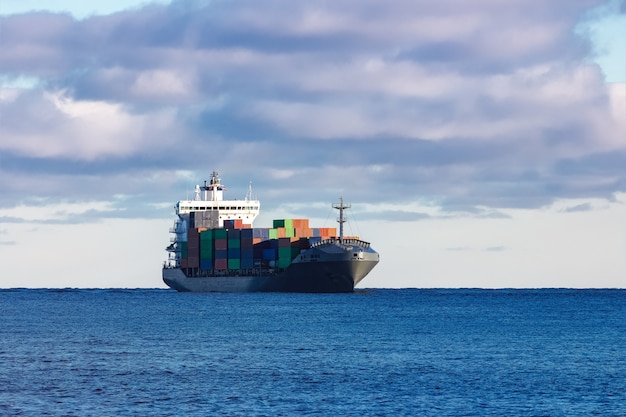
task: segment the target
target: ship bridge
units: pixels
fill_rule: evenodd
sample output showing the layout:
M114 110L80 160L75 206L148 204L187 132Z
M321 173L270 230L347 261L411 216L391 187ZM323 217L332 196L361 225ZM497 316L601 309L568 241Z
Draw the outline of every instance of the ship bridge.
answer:
M176 214L182 219L187 220L192 213L201 212L203 216L211 218L216 222L215 227L219 228L223 227L223 220L241 220L243 224L252 226L253 222L258 215L260 210L260 204L259 200L252 199L252 190L250 185L248 193L244 200L224 200L224 192L226 189L222 184L217 172L213 170L210 181L204 181L204 186L196 185L195 190L195 196L193 200L180 200L176 205Z

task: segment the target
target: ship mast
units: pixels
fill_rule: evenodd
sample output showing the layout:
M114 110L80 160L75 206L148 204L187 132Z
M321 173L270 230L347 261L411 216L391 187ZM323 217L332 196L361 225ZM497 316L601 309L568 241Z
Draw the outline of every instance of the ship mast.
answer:
M339 240L342 244L343 242L343 225L346 221L344 215L344 210L349 208L352 206L349 204L344 204L343 199L343 197L340 197L340 203L338 204L333 204L333 208L338 209L339 211L339 219L338 217L337 221L339 224Z

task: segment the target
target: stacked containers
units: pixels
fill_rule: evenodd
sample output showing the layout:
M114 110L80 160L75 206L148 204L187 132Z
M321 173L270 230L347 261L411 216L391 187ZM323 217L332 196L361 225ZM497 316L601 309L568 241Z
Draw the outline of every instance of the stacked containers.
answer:
M214 230L209 230L200 232L200 268L204 270L212 270L214 265L213 261L214 255Z
M196 228L188 229L188 237L187 250L188 254L187 261L187 267L192 268L199 268L200 264L199 260L200 260L199 230Z
M279 268L286 268L290 264L292 260L291 239L287 237L277 239L277 253L278 255L276 261L276 266Z
M228 269L241 269L241 235L239 229L231 229L227 231L227 263Z
M214 269L219 270L224 270L228 269L228 251L227 253L228 244L227 229L214 229L213 233L214 235Z
M309 225L309 219L294 219L292 220L295 233L294 236L296 239L302 237L309 237L312 235L312 231Z
M278 268L286 268L300 252L309 248L311 244L337 236L336 228L309 228L309 219L281 219L273 221L273 228L250 228L239 220L224 220L224 228L216 228L208 230L204 227L188 229L188 242L180 242L181 256L181 267L198 268L205 270L229 270L250 269L254 267L255 259L269 261Z
M241 259L241 268L248 269L253 268L254 262L253 229L242 229L240 232Z

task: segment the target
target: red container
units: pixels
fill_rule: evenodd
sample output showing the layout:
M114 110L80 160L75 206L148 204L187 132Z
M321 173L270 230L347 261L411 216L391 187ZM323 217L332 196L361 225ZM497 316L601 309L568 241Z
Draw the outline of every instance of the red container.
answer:
M187 260L189 269L190 268L199 268L200 264L200 262L199 257L193 257L189 256Z
M227 270L228 268L228 263L227 259L215 259L214 264L215 269L218 270Z

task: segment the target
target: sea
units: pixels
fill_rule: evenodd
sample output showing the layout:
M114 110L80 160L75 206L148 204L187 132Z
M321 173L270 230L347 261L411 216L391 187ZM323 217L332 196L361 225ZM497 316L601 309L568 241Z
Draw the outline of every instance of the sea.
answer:
M260 294L181 293L162 289L0 289L0 416L496 416L626 416L626 290L599 290L363 289L350 294Z

